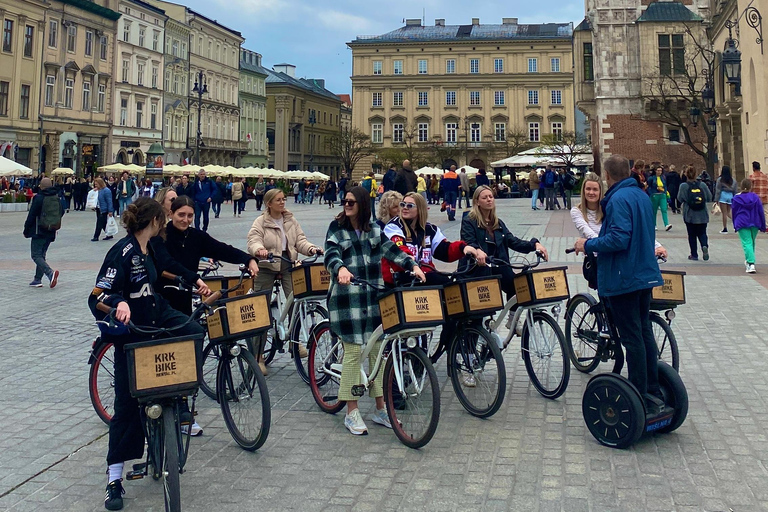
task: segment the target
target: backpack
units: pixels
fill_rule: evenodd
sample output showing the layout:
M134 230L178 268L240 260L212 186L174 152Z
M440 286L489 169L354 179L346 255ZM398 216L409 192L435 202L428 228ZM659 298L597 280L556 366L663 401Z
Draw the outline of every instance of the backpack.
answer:
M553 171L547 171L545 174L545 186L548 187L553 187L555 183L555 175Z
M370 193L371 192L372 184L372 179L368 178L365 178L362 183L362 187L368 192Z
M563 184L564 188L568 190L572 190L576 183L576 179L575 176L571 175L570 173L566 172L563 176Z
M706 197L702 187L702 182L698 180L689 185L688 197L687 202L690 209L696 211L700 211L706 209Z
M62 210L61 204L58 195L44 196L38 227L51 231L55 231L61 228Z

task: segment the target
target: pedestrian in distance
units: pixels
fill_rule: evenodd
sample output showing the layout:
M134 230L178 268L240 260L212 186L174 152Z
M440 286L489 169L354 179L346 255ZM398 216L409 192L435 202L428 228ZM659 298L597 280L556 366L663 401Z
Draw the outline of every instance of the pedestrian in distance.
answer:
M540 180L537 169L532 169L529 175L529 184L531 192L531 202L532 210L538 210L537 204L537 199L539 198L540 188Z
M659 164L655 169L655 173L648 181L648 185L647 192L651 199L654 215L654 227L656 228L656 221L657 213L660 208L666 232L672 229L672 225L669 223L667 211L669 197L666 180L663 174L663 167Z
M755 243L758 232L766 232L766 225L764 209L759 197L752 190L752 182L748 177L741 181L741 192L734 197L731 204L732 208L734 230L738 233L745 256L745 267L747 273L755 273Z
M195 205L195 228L200 230L200 218L203 217L203 225L202 230L207 233L209 222L210 207L217 190L215 184L207 177L205 169L200 169L194 184L194 195L193 197Z
M443 175L442 184L444 195L444 201L443 205L447 213L449 221L455 221L456 203L460 189L460 180L456 172L456 166L452 165L448 171Z
M561 186L563 193L564 206L567 210L571 210L572 206L572 198L573 190L576 186L578 181L572 170L563 168L560 175Z
M427 182L423 176L419 175L417 178L417 188L416 192L420 195L427 201L427 194L428 186Z
M370 208L372 215L371 221L374 222L376 221L375 210L375 204L377 193L377 186L376 181L374 177L374 173L371 169L366 177L362 181L361 185L369 194L371 203Z
M177 196L186 195L194 199L194 188L193 184L189 180L189 176L185 174L181 176L181 181L176 187Z
M245 184L242 182L243 178L235 177L232 186L232 192L233 210L234 212L233 217L240 217L243 210L244 210L245 198Z
M690 164L685 171L687 181L681 185L678 194L678 199L683 205L683 219L687 229L690 251L689 260L698 261L697 240L701 247L704 261L709 260L709 252L707 230L707 225L709 221L709 214L706 203L712 201L712 196L708 187L696 177L696 169Z
M714 199L714 203L719 206L722 216L722 221L723 229L719 232L724 235L728 232L727 227L728 219L732 219L731 205L733 198L739 191L736 181L732 177L730 166L723 166L720 175L716 181ZM750 186L751 189L751 181Z
M556 192L556 188L558 180L557 175L549 165L548 165L545 170L542 180L545 194L546 204L545 210L555 210Z
M331 179L327 183L324 197L330 209L335 208L335 204L337 197L337 185L335 180Z
M113 197L111 192L102 178L96 178L94 181L94 186L98 192L98 204L96 211L97 220L94 235L91 241L95 242L99 241L100 233L106 229L108 218L113 216L113 212L114 210L112 200ZM106 236L103 240L109 240L113 238L112 236Z
M396 166L392 163L383 178L382 181L384 188L384 192L391 191L389 190L394 190L394 186L397 173Z
M416 191L417 185L417 180L415 172L411 169L411 162L408 160L404 160L401 169L397 173L394 185L394 189L404 195L407 193Z
M139 189L138 193L140 197L147 197L154 198L155 190L153 185L151 179L147 178Z
M259 177L254 187L254 194L256 202L256 207L257 211L261 211L263 203L264 195L266 192L266 184L263 177Z
M132 179L131 179L129 171L124 171L121 176L121 180L117 185L117 190L119 201L119 213L122 214L126 207L133 201L133 197L136 191L136 186Z
M463 166L458 174L460 183L460 194L458 198L458 205L461 209L462 200L461 202L462 197L465 199L466 207L471 209L471 203L470 199L471 193L469 178L464 167Z
M677 171L675 165L670 165L668 171L665 175L670 199L669 202L673 214L679 214L681 210L681 204L678 200L677 197L682 180L681 176Z
M59 199L57 188L53 186L51 178L42 178L40 185L40 191L32 200L30 204L27 218L24 225L23 237L31 239L31 257L36 266L35 275L29 286L38 288L43 286L42 281L43 276L48 277L50 289L57 285L59 271L51 268L46 261L48 248L55 240L57 231L61 228L61 223L64 212L64 208Z
M215 218L219 218L221 210L221 206L224 201L226 194L226 187L222 180L221 176L217 176L215 181L216 191L213 198L212 203L212 208L215 214Z
M760 163L753 160L752 165L753 172L749 177L752 183L752 190L761 200L766 216L768 216L768 176L762 173Z
M479 169L479 170L476 176L476 185L477 187L485 185L486 186L490 186L490 181L487 175L487 173L485 169Z

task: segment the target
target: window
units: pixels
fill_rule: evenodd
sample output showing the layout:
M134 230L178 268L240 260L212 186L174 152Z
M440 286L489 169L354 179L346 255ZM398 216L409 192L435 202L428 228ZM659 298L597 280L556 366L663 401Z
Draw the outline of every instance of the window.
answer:
M86 31L85 38L85 55L88 56L92 56L93 52L93 32L91 31Z
M127 122L127 115L128 99L126 98L121 98L120 124L120 126L126 126Z
M480 104L480 91L470 91L470 106L479 106Z
M376 75L381 75L382 73L382 61L373 61L373 74Z
M529 58L528 61L528 72L530 73L534 73L538 72L538 62L537 58Z
M455 72L455 59L447 59L446 62L446 74L454 74Z
M76 47L77 27L74 25L69 25L67 33L67 51L72 53L76 53Z
M428 106L428 92L426 91L419 91L418 94L418 106L419 106L423 107Z
M529 136L529 142L540 142L540 126L538 122L528 122Z
M427 74L427 60L419 60L418 63L418 74Z
M528 105L538 105L539 103L539 91L537 90L529 90L528 93Z
M123 41L128 42L130 41L130 37L131 23L127 21L124 22L123 35Z
M457 143L457 123L446 123L446 133L445 142L450 143Z
M403 92L393 92L393 106L396 107L402 107L403 105Z
M153 38L152 47L153 51L159 51L159 32L155 31L153 31Z
M65 81L65 99L64 103L66 108L73 108L74 84L74 78L67 78Z
M142 127L143 115L143 102L139 101L137 101L136 106L136 127L140 128Z
M106 86L103 82L98 85L98 101L97 110L100 112L104 112L105 108Z
M402 123L393 123L393 130L392 143L403 143L403 135L404 127Z
M375 92L373 93L372 94L372 107L381 107L382 105L382 93L380 92Z
M403 73L403 61L401 60L394 60L393 63L393 74L398 75L402 75Z
M139 46L143 47L145 43L145 39L146 31L145 27L140 26L139 29L139 41L138 39Z
M552 122L551 125L551 130L552 134L556 137L557 140L562 140L563 128L563 123L561 122Z
M108 41L107 36L102 36L100 39L100 59L106 61L107 59L107 53Z
M19 117L26 120L29 116L30 94L30 85L21 85L21 91L19 109Z
M551 93L551 104L554 105L561 105L562 103L562 91L560 90L552 90Z
M419 123L418 126L418 142L428 142L428 124L426 123Z
M49 31L48 46L52 48L58 48L58 20L51 20L49 23Z
M187 47L186 43L182 42L181 44L181 48L180 52L181 54L181 58L186 59L187 57ZM236 55L234 51L233 52L233 63L237 62L236 61L235 56Z
M560 58L551 58L550 61L550 71L553 72L560 72Z
M155 128L156 130L157 111L157 107L158 107L157 103L152 103L151 105L150 122L150 129L154 130Z
M9 82L5 81L0 81L0 116L8 116L9 92Z
M506 123L495 123L494 138L495 142L506 142Z
M680 131L681 130L677 129L668 128L668 137L667 137L670 142L681 143L681 138Z
M129 60L124 58L122 62L122 80L123 82L127 82L129 81L130 69L130 62Z
M446 106L455 106L456 104L456 91L446 91Z
M34 41L34 26L26 25L25 29L24 48L23 55L26 57L32 57L33 53Z
M170 71L166 71L165 76L165 85L164 90L166 91L170 91L171 72Z
M470 73L475 74L479 73L479 59L470 59Z
M138 73L137 84L140 85L144 85L144 72L145 64L140 62L138 63L137 64L137 69Z
M503 91L495 91L494 94L494 105L498 106L502 106L505 105L505 91L501 90Z
M172 47L171 53L173 56L178 57L179 55L179 41L177 40L173 40L172 42L171 49Z
M593 50L592 43L583 43L583 59L584 79L587 81L594 81L593 58Z
M90 79L84 78L83 82L82 101L82 111L89 111L91 107L91 83Z
M3 52L12 52L13 30L13 20L4 20L3 41Z
M55 81L55 75L47 75L46 78L45 101L45 106L54 106Z
M158 77L159 71L158 66L152 66L151 79L151 87L153 88L157 88L158 86Z
M685 73L685 57L684 38L682 34L661 34L658 35L659 57L659 67L661 75L681 75Z
M470 142L477 143L481 142L481 124L477 122L470 123Z
M383 125L379 123L375 123L377 124L372 124L372 134L371 139L372 143L383 143Z
M501 58L497 58L495 59L494 60L494 73L503 73L504 71L504 60Z

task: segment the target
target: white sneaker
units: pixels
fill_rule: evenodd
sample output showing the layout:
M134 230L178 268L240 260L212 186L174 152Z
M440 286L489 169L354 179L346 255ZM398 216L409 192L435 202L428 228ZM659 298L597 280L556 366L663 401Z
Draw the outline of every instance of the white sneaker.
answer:
M747 271L747 273L756 273L755 265L753 264L749 264Z
M378 409L372 414L371 419L373 422L383 426L391 429L392 427L391 423L388 416L387 409L385 408L383 409Z
M367 435L368 433L367 427L360 413L359 409L355 409L352 413L345 415L344 423L345 427L349 430L351 434L356 435Z
M203 430L198 423L194 422L191 427L191 432L189 435L193 437L201 436L203 434ZM181 425L181 433L186 436L189 428L188 425Z
M462 385L469 388L474 388L476 385L476 381L474 375L469 373L462 373L461 376Z
M748 274L750 265L745 259L744 265L745 263L745 270Z
M667 231L670 231L672 229L672 225L670 224L665 227L666 232Z

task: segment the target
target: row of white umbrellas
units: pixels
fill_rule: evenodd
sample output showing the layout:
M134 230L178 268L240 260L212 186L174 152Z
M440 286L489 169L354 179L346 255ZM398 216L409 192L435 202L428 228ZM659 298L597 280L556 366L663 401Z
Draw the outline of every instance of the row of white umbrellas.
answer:
M520 168L523 167L536 167L550 165L562 165L562 159L556 157L560 150L556 151L552 148L542 147L538 147L521 152L522 153L497 161L490 163L493 168L506 167ZM590 166L594 165L594 159L589 146L584 146L577 151L573 161L573 166Z

